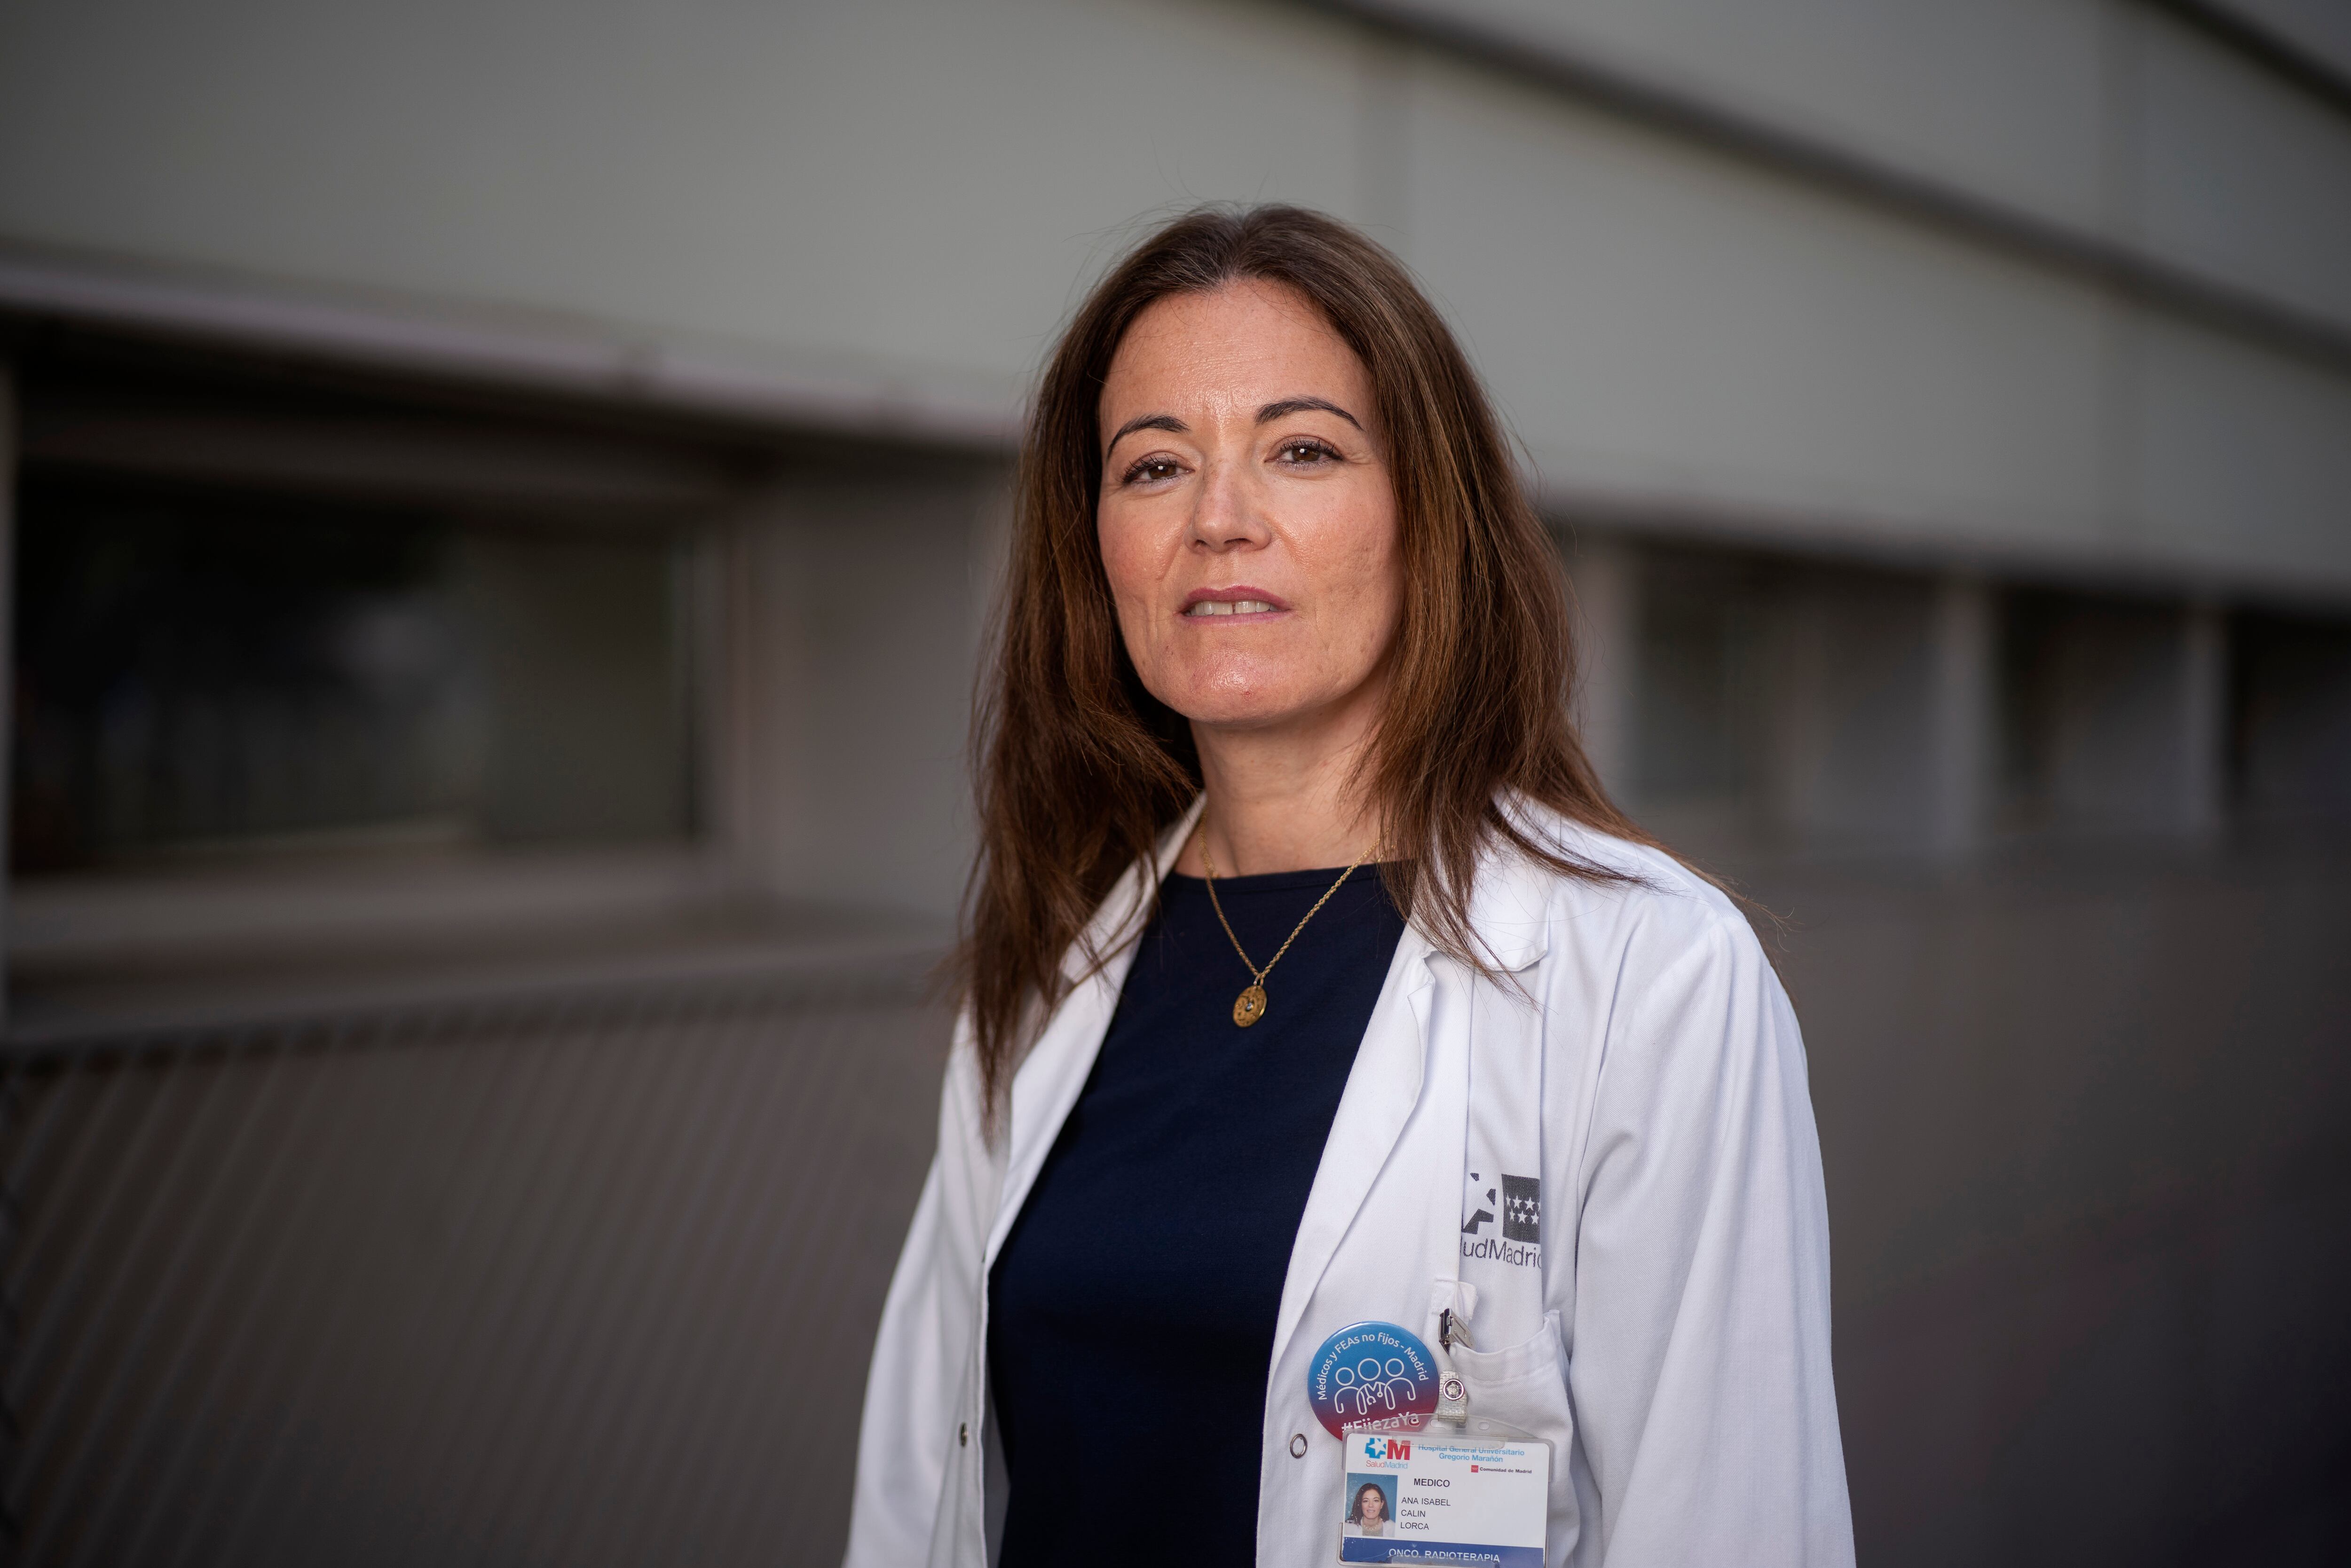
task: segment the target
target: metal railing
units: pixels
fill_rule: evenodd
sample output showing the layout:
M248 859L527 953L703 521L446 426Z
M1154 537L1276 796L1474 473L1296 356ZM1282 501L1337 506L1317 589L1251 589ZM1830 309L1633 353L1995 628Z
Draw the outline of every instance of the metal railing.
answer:
M911 958L828 974L749 973L11 1045L0 1069L0 1290L5 1290L5 1527L26 1565L736 1562L832 1563L841 1551L858 1403L874 1318L928 1153L946 1023Z

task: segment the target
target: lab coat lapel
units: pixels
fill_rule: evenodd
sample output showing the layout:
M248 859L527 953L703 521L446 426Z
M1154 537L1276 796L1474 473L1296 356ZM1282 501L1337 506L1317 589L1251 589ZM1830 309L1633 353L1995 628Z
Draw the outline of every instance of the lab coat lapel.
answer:
M1189 837L1204 804L1204 796L1167 831L1154 860L1133 866L1102 904L1089 931L1090 942L1074 946L1064 967L1065 974L1082 970L1085 946L1098 952L1116 939L1119 945L1094 975L1076 982L1017 1071L1009 1092L1007 1162L994 1224L987 1244L984 1267L990 1270L1053 1143L1084 1086L1113 1015L1144 919L1141 912Z
M990 1269L1051 1145L1089 1075L1119 996L1129 955L1121 952L1067 996L1016 1075L1009 1095L1007 1168L985 1254L985 1266Z
M1278 1365L1316 1289L1395 1149L1422 1095L1429 1059L1434 947L1417 927L1406 927L1351 1071L1298 1231L1281 1300L1271 1360ZM1541 881L1519 857L1489 854L1473 887L1469 925L1491 964L1508 975L1521 973L1544 956L1547 945Z
M1416 928L1406 928L1361 1042L1300 1223L1280 1302L1271 1361L1278 1364L1323 1275L1390 1155L1420 1097L1426 1064L1429 996L1433 981L1428 964L1431 946Z

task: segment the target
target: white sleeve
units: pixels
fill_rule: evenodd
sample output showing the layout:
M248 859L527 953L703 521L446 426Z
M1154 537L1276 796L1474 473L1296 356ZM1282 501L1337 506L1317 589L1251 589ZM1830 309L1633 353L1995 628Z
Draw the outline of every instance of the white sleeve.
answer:
M993 1169L981 1134L977 1063L961 1024L942 1091L939 1142L885 1300L864 1399L845 1568L918 1568L927 1562L956 1430L977 1312L980 1263L993 1211Z
M1703 895L1659 900L1629 941L1594 1089L1579 1184L1569 1383L1581 1448L1599 1505L1579 1542L1576 1562L1615 1568L1715 1563L1837 1568L1853 1563L1851 1523L1831 1364L1828 1232L1823 1182L1801 1036L1791 1005L1753 935L1733 911Z

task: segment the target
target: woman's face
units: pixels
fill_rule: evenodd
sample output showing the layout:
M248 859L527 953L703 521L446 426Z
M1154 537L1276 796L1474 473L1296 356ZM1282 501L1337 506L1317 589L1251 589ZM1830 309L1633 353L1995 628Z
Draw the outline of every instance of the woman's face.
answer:
M1097 509L1100 549L1128 652L1146 689L1200 729L1250 729L1376 711L1403 597L1395 505L1368 374L1358 358L1304 298L1282 287L1254 280L1155 302L1134 321L1114 357L1099 405L1105 444Z
M1366 1523L1376 1522L1384 1517L1384 1496L1376 1489L1364 1489L1359 1499L1358 1511L1360 1521Z

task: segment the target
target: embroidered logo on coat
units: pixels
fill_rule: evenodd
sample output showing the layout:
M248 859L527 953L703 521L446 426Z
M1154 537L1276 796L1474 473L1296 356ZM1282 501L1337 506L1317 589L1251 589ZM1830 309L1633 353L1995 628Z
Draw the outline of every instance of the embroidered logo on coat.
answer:
M1469 1173L1468 1190L1464 1206L1468 1214L1461 1228L1462 1233L1473 1237L1480 1234L1483 1227L1494 1222L1496 1218L1494 1208L1499 1200L1496 1189L1490 1186L1479 1188L1481 1178L1479 1173Z
M1541 1268L1541 1179L1503 1174L1489 1179L1472 1170L1465 1195L1460 1251L1463 1260L1500 1261L1518 1268Z
M1505 1175L1501 1176L1503 1206L1503 1235L1508 1240L1534 1244L1541 1242L1541 1184L1539 1178Z

